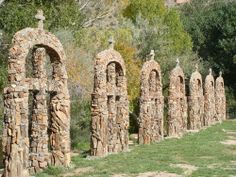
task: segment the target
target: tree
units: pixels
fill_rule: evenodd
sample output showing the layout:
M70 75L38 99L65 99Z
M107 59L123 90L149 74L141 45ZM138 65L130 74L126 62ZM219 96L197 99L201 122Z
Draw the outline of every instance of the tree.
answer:
M155 49L162 53L165 56L177 56L191 52L192 48L192 44L190 36L185 32L183 25L180 19L180 13L175 9L169 9L165 7L163 0L148 0L144 1L140 0L131 0L129 5L125 9L123 13L124 17L130 18L135 25L136 25L137 29L141 30L145 36L139 36L144 39L145 39L145 43L141 43L145 45L145 50L141 45L141 53L142 59L149 53L151 49ZM165 48L165 51L161 51L160 48ZM142 26L143 30L139 28L141 24ZM143 25L143 19L145 22L145 26ZM161 39L163 41L160 43Z
M182 17L184 21L185 28L189 33L192 37L193 41L193 49L202 57L204 61L210 63L214 70L218 72L221 70L223 70L226 85L231 88L226 90L233 90L236 96L236 67L235 63L236 55L236 18L236 1L227 1L219 0L217 1L211 0L199 2L198 0L193 0L190 4L186 4L181 8L182 12Z

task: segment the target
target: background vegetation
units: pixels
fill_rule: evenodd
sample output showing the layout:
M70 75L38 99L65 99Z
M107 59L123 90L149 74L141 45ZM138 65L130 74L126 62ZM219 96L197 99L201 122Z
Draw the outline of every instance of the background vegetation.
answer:
M69 88L72 100L72 110L71 131L72 145L73 149L87 150L89 145L90 103L90 95L92 91L93 81L93 64L95 56L97 53L107 48L107 40L112 34L116 41L115 47L121 54L125 61L127 69L129 99L130 103L131 133L137 131L136 122L138 115L138 101L140 89L140 70L143 62L147 59L151 49L154 49L156 53L155 59L160 63L163 76L163 88L165 96L167 96L168 86L168 76L170 71L175 65L175 61L178 57L185 73L187 82L196 62L198 63L204 78L210 65L216 72L216 76L219 70L223 70L227 88L228 108L232 110L236 104L235 99L236 89L235 81L236 41L236 2L230 2L210 0L206 1L202 0L192 0L192 2L183 6L169 8L164 5L164 0L112 0L55 0L51 1L45 0L5 0L0 5L0 92L2 93L7 81L7 56L8 50L11 44L11 40L15 32L26 27L36 27L37 21L34 17L38 9L43 9L46 17L45 28L57 35L62 42L67 55L67 69L69 77ZM2 106L1 104L0 115L2 121Z
M236 58L236 2L229 0L210 0L206 1L202 0L192 0L192 2L181 7L180 8L182 14L182 18L184 26L187 32L191 35L193 43L193 51L197 53L202 58L204 63L209 63L213 70L217 72L216 76L221 69L223 71L224 75L227 93L228 107L228 112L235 114L235 96L236 86L235 82L236 74L236 64L235 66Z

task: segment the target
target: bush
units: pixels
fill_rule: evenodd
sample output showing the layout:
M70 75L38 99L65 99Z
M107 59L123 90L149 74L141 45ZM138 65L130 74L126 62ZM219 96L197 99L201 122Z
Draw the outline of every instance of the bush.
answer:
M71 138L71 145L73 149L78 149L82 151L85 151L89 149L90 135L90 124L91 120L90 109L90 102L85 100L79 100L79 98L74 98L76 99L72 100L71 107L71 132L70 130Z

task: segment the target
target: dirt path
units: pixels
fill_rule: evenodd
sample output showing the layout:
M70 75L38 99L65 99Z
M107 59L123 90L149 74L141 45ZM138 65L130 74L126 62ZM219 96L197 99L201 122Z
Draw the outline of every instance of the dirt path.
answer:
M223 129L224 132L226 132L227 138L227 140L220 142L221 144L228 145L236 145L236 132L234 131L227 131Z
M174 174L176 173L161 172L147 172L143 173L140 173L132 176L135 177L183 177L182 175ZM124 174L114 174L116 175L112 175L112 177L131 177L130 175Z

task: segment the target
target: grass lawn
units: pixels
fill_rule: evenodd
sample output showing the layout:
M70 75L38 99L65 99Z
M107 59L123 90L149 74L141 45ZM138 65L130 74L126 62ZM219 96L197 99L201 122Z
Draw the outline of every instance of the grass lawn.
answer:
M148 145L139 145L131 147L131 151L123 153L115 154L102 158L91 160L82 156L74 156L72 159L72 164L70 168L66 168L50 167L43 172L37 175L37 177L60 176L84 176L82 177L91 176L104 177L122 174L126 177L131 176L137 176L146 172L152 172L159 173L161 172L172 173L183 176L202 176L211 177L209 176L226 177L236 175L236 121L228 120L221 124L217 124L213 126L196 133L189 133L180 139L167 139L156 144ZM231 144L226 145L221 143L226 141L231 139Z

